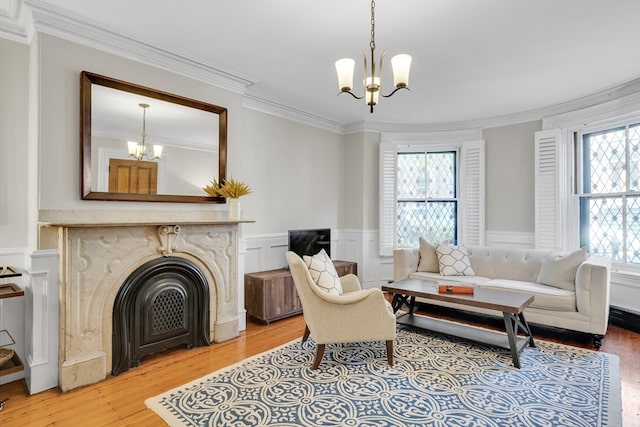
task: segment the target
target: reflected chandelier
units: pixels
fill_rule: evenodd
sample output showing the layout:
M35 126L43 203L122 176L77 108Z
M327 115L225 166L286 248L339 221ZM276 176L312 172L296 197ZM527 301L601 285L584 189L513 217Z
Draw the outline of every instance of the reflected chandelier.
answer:
M408 89L409 72L412 58L407 54L400 54L392 57L391 61L393 72L395 89L390 94L386 95L381 93L382 64L386 51L381 54L378 69L378 73L376 76L376 64L374 59L375 51L375 1L371 0L371 35L370 44L371 58L370 56L371 66L368 70L367 59L365 53L361 51L364 61L364 78L363 82L365 92L363 96L357 96L352 92L353 84L353 76L355 61L350 58L339 59L335 64L338 77L338 82L341 93L347 93L358 99L366 98L366 104L370 106L370 112L373 113L373 107L377 104L379 96L387 97L391 96L401 89Z
M149 104L143 103L138 104L143 110L143 121L141 138L141 142L139 143L132 141L128 141L128 148L129 156L134 158L139 161L143 160L145 156L149 160L156 160L161 158L163 147L160 145L153 145L153 158L147 151L148 146L146 144L146 109L149 108Z

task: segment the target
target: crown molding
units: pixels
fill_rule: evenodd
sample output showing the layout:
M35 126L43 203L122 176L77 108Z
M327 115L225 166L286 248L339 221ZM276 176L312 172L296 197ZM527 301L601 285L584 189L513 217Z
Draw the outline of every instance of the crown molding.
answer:
M313 113L291 107L248 94L244 94L242 101L242 106L248 109L254 110L286 119L324 129L333 132L343 134L345 133L345 124Z
M0 38L4 38L10 40L21 43L29 44L30 43L34 33L30 12L26 7L22 0L0 0Z
M538 120L591 108L640 93L640 78L604 89L586 96L555 105L504 115L465 121L434 123L382 123L367 121L346 123L312 112L281 104L246 93L247 88L257 82L251 78L227 71L181 55L164 48L143 43L104 28L40 0L0 0L0 37L24 43L30 43L35 30L156 67L238 93L242 94L244 107L312 126L343 134L363 132L405 132L409 133L450 131L491 128Z
M244 93L247 87L255 82L246 77L237 75L160 47L147 44L101 27L97 23L89 22L85 19L71 14L56 7L40 1L26 0L26 5L30 7L34 27L36 31L51 35L86 46L111 53L129 59L147 64L201 81L238 93Z

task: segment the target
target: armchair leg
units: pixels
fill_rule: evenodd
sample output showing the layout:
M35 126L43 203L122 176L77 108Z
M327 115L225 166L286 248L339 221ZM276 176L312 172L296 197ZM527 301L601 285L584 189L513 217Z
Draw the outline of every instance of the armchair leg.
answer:
M387 341L386 342L386 349L388 365L391 366L393 366L393 340L389 340Z
M325 344L317 344L317 348L316 355L313 362L312 366L312 370L313 370L317 369L322 359L324 352L325 348Z
M305 330L302 339L303 344L308 338L310 334L310 331L307 325L305 325Z

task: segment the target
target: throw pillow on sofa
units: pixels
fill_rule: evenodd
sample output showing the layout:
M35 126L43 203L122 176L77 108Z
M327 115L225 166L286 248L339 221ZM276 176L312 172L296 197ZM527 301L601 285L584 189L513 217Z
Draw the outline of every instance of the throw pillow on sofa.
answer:
M420 257L418 266L416 271L423 272L430 272L439 273L439 267L438 258L436 252L435 247L426 240L420 236L419 241L419 249Z
M435 248L438 259L439 267L439 273L444 276L473 276L475 273L471 265L466 248L462 245L458 246L438 245Z
M340 295L343 293L342 285L337 272L330 258L323 248L318 253L312 256L303 255L303 260L307 266L311 276L314 281L318 286L329 294Z
M557 254L548 259L543 262L539 272L537 282L554 287L571 291L575 291L575 278L576 272L579 266L587 257L586 248L582 248L567 254Z

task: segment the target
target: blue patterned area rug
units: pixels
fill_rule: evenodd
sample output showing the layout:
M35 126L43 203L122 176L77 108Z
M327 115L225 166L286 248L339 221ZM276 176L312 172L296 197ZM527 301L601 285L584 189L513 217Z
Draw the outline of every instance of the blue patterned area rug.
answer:
M383 343L339 344L327 346L323 360L317 371L309 369L315 353L315 345L311 340L303 344L299 339L147 400L145 404L172 426L481 426L621 426L621 412L619 364L618 356L536 340L537 348L525 348L521 354L521 369L513 368L509 351L425 332L399 329L394 352L394 367L387 366Z

